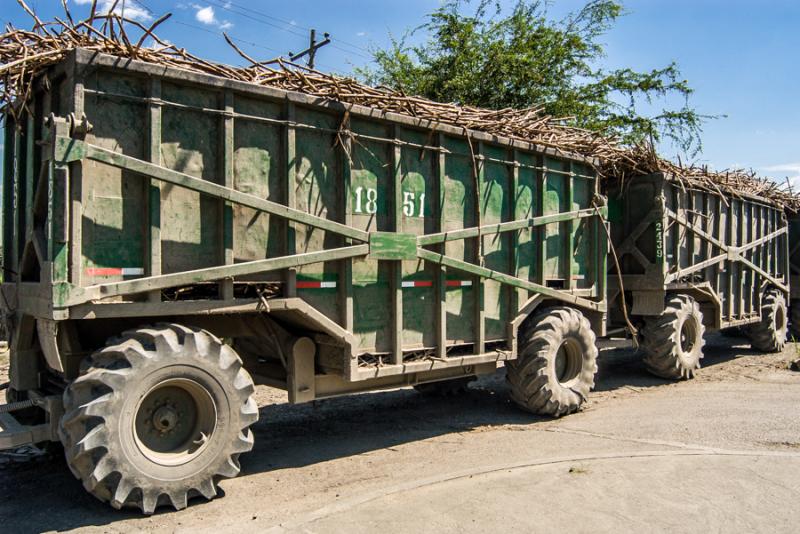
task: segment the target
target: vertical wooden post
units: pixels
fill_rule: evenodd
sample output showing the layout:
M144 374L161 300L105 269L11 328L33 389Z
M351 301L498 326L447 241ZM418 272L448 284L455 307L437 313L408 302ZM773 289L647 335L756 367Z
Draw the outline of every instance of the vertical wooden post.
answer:
M545 260L547 252L546 242L547 234L547 225L539 225L534 231L534 237L538 243L536 258L536 271L534 274L534 281L540 285L545 285ZM535 211L534 216L544 216L544 201L546 192L547 178L545 171L545 160L543 155L537 153L536 158L536 165L537 195L534 200L535 204Z
M46 229L48 248L47 260L50 265L49 281L54 285L53 298L53 304L57 307L63 306L66 293L55 290L55 286L68 281L69 259L69 201L70 197L69 186L69 169L68 164L58 163L51 159L48 176L47 225ZM51 139L55 140L58 136L69 137L69 126L65 121L59 120L54 124Z
M475 339L474 354L482 354L485 350L485 332L484 289L482 278L477 275L473 277L473 283L475 299ZM482 215L481 211L482 201L482 194L481 187L485 182L484 146L482 142L478 142L475 148L475 157L473 163L478 168L473 171L477 174L475 195L476 211L476 227L482 226ZM483 242L484 238L480 233L476 240L476 265L484 266L483 248Z
M351 161L353 146L351 135L342 134L340 138L341 149L338 154L341 159L340 167L343 186L341 192L340 202L342 203L343 223L348 226L352 226L351 200ZM341 317L341 325L349 332L354 332L353 282L352 277L352 259L348 258L340 261L339 267L340 275L339 293ZM343 238L344 245L352 244L351 239ZM343 126L350 129L349 122Z
M435 312L437 357L442 358L446 357L447 333L446 334L447 304L446 269L441 264L430 267L435 270L436 303ZM445 232L445 209L444 211L446 188L446 154L444 150L445 140L444 134L440 133L436 136L439 149L437 156L437 167L438 183L437 187L438 199L436 210L438 217L438 232ZM442 243L438 248L439 254L446 255L446 243Z
M161 186L159 180L151 179L147 184L149 210L149 244L147 270L150 276L162 275L161 249ZM161 165L162 121L161 88L161 80L155 77L151 79L149 110L149 161L156 165ZM161 302L161 292L157 290L148 293L148 300L156 302Z
M12 227L11 238L12 236L10 254L11 260L10 265L16 279L19 283L19 231L20 233L18 212L19 208L19 192L21 175L22 137L20 131L20 125L15 124L13 133L12 160L12 186L11 191L12 195L11 210L10 216Z
M519 180L520 166L518 162L517 152L513 147L510 151L510 158L511 162L509 175L510 181L509 195L507 201L511 221L520 219L525 215L517 213L517 202L519 186ZM508 235L509 245L509 274L513 276L518 276L518 250L519 238L522 230L515 230ZM520 300L525 301L525 291L508 285L509 297L509 322L513 320L519 312ZM510 332L509 339L511 339Z
M286 189L286 203L289 208L296 208L296 189L297 185L296 174L297 167L296 156L296 131L294 126L295 118L295 104L287 100L285 104L285 116L287 123L285 128L284 149L285 159L284 166L286 173L285 185ZM284 288L285 297L297 297L296 278L297 272L295 268L285 269ZM287 256L296 254L296 231L294 223L286 221L286 235L285 252Z
M224 108L222 136L223 140L223 175L225 187L234 188L234 180L235 120L234 116L235 106L235 98L232 90L225 90L224 95ZM233 205L229 202L221 202L223 227L222 246L223 264L228 265L234 264L233 239ZM220 298L224 300L230 300L234 298L234 283L232 278L226 278L219 283Z
M83 164L80 160L70 164L70 191L71 195L70 202L70 237L72 254L70 260L70 272L69 281L76 286L82 286L82 280L83 257L82 250L82 208ZM76 76L74 84L72 100L72 110L76 119L81 120L85 112L85 102L84 81ZM33 144L33 122L29 119L29 157L32 158ZM27 226L32 229L32 220L28 218ZM33 162L30 165L32 173ZM26 203L28 194L26 190Z
M733 320L733 307L734 295L732 294L733 288L733 279L735 268L734 262L726 259L725 263L727 274L726 289L725 294L728 298L727 307L727 320ZM727 211L727 223L726 234L728 246L736 246L736 241L733 232L734 226L735 200L730 198Z
M575 219L572 218L564 223L567 237L564 258L565 262L565 288L572 291L575 287L575 281L573 277L574 246L575 240ZM565 177L567 191L566 198L566 212L572 211L574 203L574 189L575 175L572 161L570 160L565 167L569 174Z
M391 302L392 310L392 363L396 365L403 364L403 297L402 286L403 264L402 260L393 261L391 282L392 294ZM402 176L401 160L402 156L401 145L397 143L400 127L395 125L392 133L395 143L392 147L392 156L391 160L392 168L392 229L396 232L400 232L402 228Z

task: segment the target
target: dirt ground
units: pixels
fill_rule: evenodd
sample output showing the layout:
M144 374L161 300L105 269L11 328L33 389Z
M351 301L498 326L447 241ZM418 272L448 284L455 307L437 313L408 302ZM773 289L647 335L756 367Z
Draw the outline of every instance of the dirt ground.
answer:
M241 477L220 483L223 496L211 502L199 500L182 512L161 512L151 517L116 511L88 496L58 458L0 469L0 517L6 532L72 531L99 532L159 531L174 532L349 532L468 531L584 532L649 530L686 532L741 531L795 532L800 515L800 374L787 369L789 361L798 357L793 343L782 354L764 355L751 352L742 338L710 337L701 374L693 381L671 383L649 376L631 351L603 352L596 388L582 412L559 420L532 417L516 409L507 398L502 372L474 383L464 396L432 399L407 389L359 395L298 406L286 406L284 393L260 388L261 420L254 428L256 449L244 458Z

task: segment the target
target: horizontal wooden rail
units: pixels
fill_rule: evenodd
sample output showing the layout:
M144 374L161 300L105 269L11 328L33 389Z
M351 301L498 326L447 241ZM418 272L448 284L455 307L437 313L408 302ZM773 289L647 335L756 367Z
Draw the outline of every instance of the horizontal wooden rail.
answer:
M231 265L225 265L150 277L140 278L133 280L96 285L77 290L75 295L67 305L75 305L94 300L122 295L139 293L196 283L215 281L225 278L298 267L315 263L339 260L368 255L369 245L363 244L351 246L247 262Z
M542 295L590 309L605 312L605 304L601 302L596 302L580 297L569 292L548 287L497 271L452 258L424 249L418 249L417 254L419 258L426 261L456 269L485 278L497 281L504 284L538 293Z
M423 246L493 234L524 229L582 218L597 216L597 210L593 209L578 210L494 224L424 235L417 238L417 245Z
M207 195L287 219L291 221L328 231L366 243L369 238L368 232L326 219L230 188L102 148L77 140L66 137L58 137L56 144L56 160L64 163L86 158L133 172L137 174L182 187Z

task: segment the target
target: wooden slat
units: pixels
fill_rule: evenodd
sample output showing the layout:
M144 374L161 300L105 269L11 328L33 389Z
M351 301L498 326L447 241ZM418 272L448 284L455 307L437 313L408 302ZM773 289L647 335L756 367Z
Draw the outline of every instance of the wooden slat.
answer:
M419 249L417 254L419 258L432 263L439 264L477 276L497 281L501 283L535 292L554 299L584 307L591 310L602 311L606 310L605 302L594 302L566 291L550 288L545 286L473 264L442 255L429 250Z
M366 256L369 252L369 245L362 244L346 247L298 254L276 258L272 258L239 263L233 265L212 267L137 279L91 286L75 293L75 297L69 305L79 304L92 300L142 292L203 282L215 281L224 278L276 271L283 269L348 258Z
M159 180L151 179L144 184L147 189L148 207L148 226L149 244L147 258L147 271L150 276L159 276L162 272L161 249L161 186ZM150 90L149 117L149 142L148 159L152 164L160 166L161 162L162 127L162 108L159 103L161 95L161 80L155 77L151 79ZM155 302L161 302L161 293L159 289L148 294L148 300Z
M235 120L233 114L235 110L234 93L228 89L224 94L224 109L222 134L223 138L223 156L222 161L223 185L227 188L234 189L234 142ZM222 248L222 256L223 264L231 266L234 262L233 237L233 205L229 202L221 202L223 227ZM232 299L234 295L233 286L233 278L220 281L220 297L224 300Z
M519 174L520 168L517 162L517 151L511 148L510 153L510 159L513 163L510 167L509 171L510 187L509 189L510 193L507 199L510 220L513 221L518 217L517 212L517 203L519 184ZM509 272L514 276L518 276L518 261L517 252L519 244L520 230L516 230L509 235ZM514 319L519 312L520 302L526 300L527 293L520 289L508 286L509 304L509 322Z
M538 243L536 258L536 272L533 277L535 282L540 285L545 285L545 259L547 255L546 241L547 233L547 226L543 225L539 226L533 237ZM538 193L535 201L535 215L539 217L544 216L544 203L547 177L544 168L544 155L536 155L537 177L537 185Z
M473 291L475 298L475 345L473 349L473 354L479 354L484 352L485 348L485 311L484 284L479 274L473 277ZM476 208L476 226L481 227L482 223L481 211L483 203L483 197L481 193L481 188L485 181L485 164L483 160L484 148L482 142L478 142L475 148L476 159L473 160L473 165L478 165L475 171L477 175L475 196ZM477 238L476 251L477 256L476 264L482 267L484 265L483 246L484 237L480 236Z
M341 174L340 182L342 185L338 201L341 203L343 218L342 222L345 226L352 227L352 216L350 203L351 193L351 162L350 158L353 150L353 145L351 136L340 136L338 155L340 159L339 167ZM338 296L340 304L340 323L347 332L354 332L353 284L352 267L352 258L347 258L340 261L338 267L341 282L338 286ZM344 238L342 244L346 246L352 244L351 240Z
M74 162L70 168L70 235L71 247L73 251L82 251L82 213L83 191L83 162ZM79 119L85 115L85 91L84 80L76 75L74 82L72 94L72 111L75 117ZM73 252L70 256L70 270L69 279L71 283L77 286L82 286L82 270L83 256L82 252ZM33 157L32 139L29 139L29 157ZM30 137L33 137L32 120L29 124ZM32 220L27 223L32 228ZM32 160L30 166L32 171L33 164ZM30 109L36 109L33 105Z
M437 353L437 358L445 358L447 349L447 302L446 269L440 265L436 265L436 297L435 318ZM444 150L445 138L440 132L437 136L437 144L441 149L437 156L437 168L438 182L437 186L438 198L437 210L438 214L438 223L437 230L441 233L445 232L445 216L446 174L446 154ZM437 249L443 256L446 252L446 243L442 242Z
M403 360L403 299L402 286L403 264L401 260L393 261L391 284L392 330L392 362L397 365L402 364ZM392 229L396 232L400 232L402 228L402 170L401 166L402 150L400 145L396 143L392 148L392 156L391 160L392 168ZM399 136L399 126L393 126L392 132L396 141Z
M286 205L292 209L296 209L296 193L297 183L296 174L297 170L296 153L296 131L292 124L295 120L295 104L286 100L284 112L287 123L284 129L284 155L285 159L283 167L285 171ZM286 229L286 236L285 251L286 255L292 255L296 253L296 229L294 224L289 220L285 221ZM297 269L288 269L284 274L284 296L293 297L297 296L296 281Z
M565 287L569 290L573 289L575 285L573 278L574 244L575 242L575 220L571 218L564 223L566 239L566 243L564 257L564 269ZM572 160L565 163L564 167L569 174L563 177L566 184L566 211L572 211L574 202L574 183L575 177Z

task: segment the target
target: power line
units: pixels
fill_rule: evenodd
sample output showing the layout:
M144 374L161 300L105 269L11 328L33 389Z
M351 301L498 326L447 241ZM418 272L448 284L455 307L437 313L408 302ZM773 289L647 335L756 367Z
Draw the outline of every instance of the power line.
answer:
M311 28L304 27L293 22L250 8L239 5L231 1L221 3L215 0L204 0L215 6L235 14L248 17L255 21L278 29L284 31L293 35L305 37L306 36L288 28L259 18L261 17L277 21L298 29L302 29L310 32ZM332 37L332 41L331 46L348 54L356 55L369 60L373 59L371 52L364 48L341 39ZM344 44L361 51L348 50L338 45L338 43ZM257 17L252 16L257 14Z
M223 31L215 30L178 20L174 20L173 23L216 35L223 36ZM229 34L227 34L232 40L268 51L276 53L279 55L283 54L279 50L261 45L257 43L251 42Z

